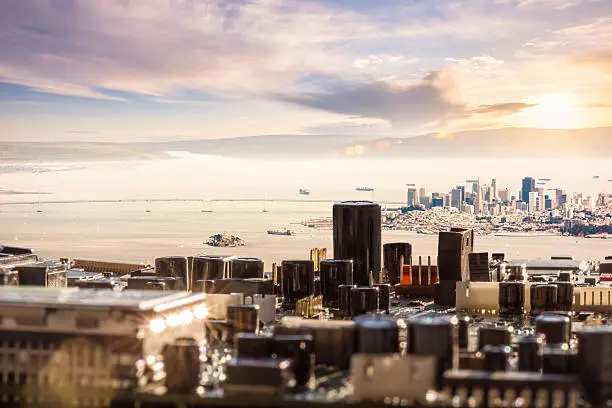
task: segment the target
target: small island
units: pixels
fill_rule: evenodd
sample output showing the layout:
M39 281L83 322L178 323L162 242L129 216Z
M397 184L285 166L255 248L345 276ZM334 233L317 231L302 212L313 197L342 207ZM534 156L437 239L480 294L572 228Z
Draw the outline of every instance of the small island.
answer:
M242 239L236 236L227 234L216 234L209 237L209 238L206 242L207 245L217 247L230 247L245 246L246 242Z

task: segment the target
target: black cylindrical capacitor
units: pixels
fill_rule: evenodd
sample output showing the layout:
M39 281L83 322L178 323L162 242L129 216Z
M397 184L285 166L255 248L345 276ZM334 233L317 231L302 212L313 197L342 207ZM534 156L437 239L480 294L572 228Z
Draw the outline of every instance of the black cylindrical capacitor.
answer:
M165 384L169 392L174 392L178 391L183 392L190 391L194 391L199 384L200 378L200 348L198 343L195 339L185 338L178 338L173 343L165 344L162 349L162 355L164 362L164 366L166 373Z
M478 349L482 350L483 347L487 345L496 346L503 346L510 345L511 341L512 328L507 326L484 326L479 328L478 333Z
M484 355L484 371L506 371L508 368L509 359L511 350L510 346L495 346L487 345L483 347L482 352Z
M402 277L402 266L410 263L412 252L412 246L408 243L387 243L383 245L383 252L384 270L386 278L391 285L396 285L401 283Z
M358 337L359 341L358 350L359 353L375 354L382 354L399 353L399 346L400 324L395 320L372 318L368 318L357 321ZM405 322L401 321L402 325Z
M292 359L294 363L293 367L297 386L303 388L311 388L314 384L314 374L315 358L313 338L311 335L275 335L274 340L273 347L271 356L277 358L285 358Z
M574 285L570 282L560 281L556 282L557 290L557 304L556 309L560 311L571 311L572 309L574 290Z
M214 291L214 285L215 281L213 280L199 280L194 282L192 289L193 292L209 293L213 293Z
M389 313L390 305L391 289L391 285L386 283L382 283L380 284L375 284L374 287L378 289L378 309L387 313Z
M407 322L407 353L410 354L435 356L437 359L436 382L438 387L441 386L443 374L446 370L458 367L457 326L457 319L449 316L434 314L423 314L410 318Z
M248 332L255 333L259 331L259 305L255 304L248 304L244 305L227 305L227 321L234 329L234 333L243 332Z
M610 367L612 360L612 327L608 326L596 326L585 328L577 332L578 343L577 372L583 386L585 398L590 402L592 406L604 406L606 401L612 400L612 371Z
M353 285L353 260L329 260L323 260L320 262L319 271L321 282L321 293L323 297L323 306L331 308L338 308L338 302L339 294L338 289L339 285Z
M321 294L321 281L319 276L315 276L314 281L314 296L320 296Z
M537 333L544 334L546 345L554 344L569 343L571 332L571 319L567 316L551 313L543 313L535 318L535 330Z
M553 284L544 284L540 285L532 285L530 289L530 294L531 314L538 314L547 311L552 311L556 310L557 296L557 286Z
M469 345L469 334L471 322L471 317L467 315L457 315L458 325L458 347L461 349L468 349Z
M351 290L356 286L352 285L339 285L338 288L339 299L338 304L340 315L343 317L351 317Z
M155 259L155 267L156 275L162 277L170 277L179 278L183 280L187 286L186 289L191 290L189 281L188 270L188 262L186 257L176 256L171 256L169 257L161 257Z
M575 351L568 348L563 348L554 346L552 347L545 345L542 350L542 373L545 374L572 375L576 374L577 368L577 354Z
M191 280L194 282L200 280L214 280L228 278L225 274L226 268L226 262L222 257L208 256L198 256L193 258L192 267Z
M369 286L371 276L374 283L378 283L381 266L381 208L379 204L367 201L350 201L334 204L333 209L333 237L334 259L352 259L354 263L354 271L353 275L354 283L361 286Z
M525 296L525 287L524 282L518 281L499 282L499 314L523 314L524 310Z
M259 358L264 359L269 357L273 349L274 338L271 336L257 334L253 333L243 332L241 333L237 333L234 337L234 346L238 358Z
M559 282L571 282L572 275L571 272L564 271L560 271L557 280Z
M378 290L373 287L355 287L351 289L350 299L351 305L351 316L357 316L371 312L376 312L378 308Z
M518 351L517 349L518 359L518 371L539 372L542 367L542 354L541 354L544 341L543 336L539 335L527 335L518 337L517 341Z
M288 309L294 309L297 301L306 297L314 295L314 264L312 260L289 260L282 261L281 280L283 299L283 308Z
M261 259L257 258L238 258L230 261L231 278L240 278L244 279L249 278L263 278L264 272L264 263Z

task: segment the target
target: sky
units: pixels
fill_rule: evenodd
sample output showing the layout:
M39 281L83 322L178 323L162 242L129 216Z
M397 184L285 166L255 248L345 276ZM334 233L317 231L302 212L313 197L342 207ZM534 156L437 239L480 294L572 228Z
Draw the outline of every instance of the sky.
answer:
M612 94L612 0L138 0L4 0L0 2L0 141L110 141L117 142L217 138L271 134L319 134L410 135L512 126L551 128L580 128L612 125L612 102L606 96Z

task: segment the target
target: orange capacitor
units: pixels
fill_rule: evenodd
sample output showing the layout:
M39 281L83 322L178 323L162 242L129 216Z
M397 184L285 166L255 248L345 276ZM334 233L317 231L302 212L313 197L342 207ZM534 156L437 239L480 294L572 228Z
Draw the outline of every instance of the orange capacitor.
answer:
M412 266L410 265L403 265L402 272L401 286L402 285L410 285L412 280L411 277L412 270Z
M420 256L418 265L411 265L407 270L404 266L404 279L407 283L402 284L410 284L422 286L429 286L433 285L439 281L438 274L438 265L431 265L431 257L428 257L427 263L428 264L424 265ZM406 272L409 272L409 278L405 278Z

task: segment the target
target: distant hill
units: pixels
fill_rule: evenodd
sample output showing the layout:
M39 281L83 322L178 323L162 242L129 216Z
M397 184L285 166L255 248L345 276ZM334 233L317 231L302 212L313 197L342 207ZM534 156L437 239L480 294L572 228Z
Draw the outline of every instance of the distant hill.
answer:
M332 135L272 135L219 139L131 143L105 143L69 142L22 143L0 142L0 164L14 162L59 161L144 160L168 157L166 151L186 151L190 153L249 158L315 158L352 156L384 158L485 157L491 158L500 157L612 157L612 127L575 130L556 130L521 128L507 128L459 132L450 134L434 134L404 138L392 137Z
M612 127L571 130L516 128L507 128L461 132L448 134L434 134L410 138L388 139L387 148L377 149L375 144L368 145L365 149L368 155L391 157L487 157L491 158L500 157L612 157ZM376 144L381 145L380 139Z

